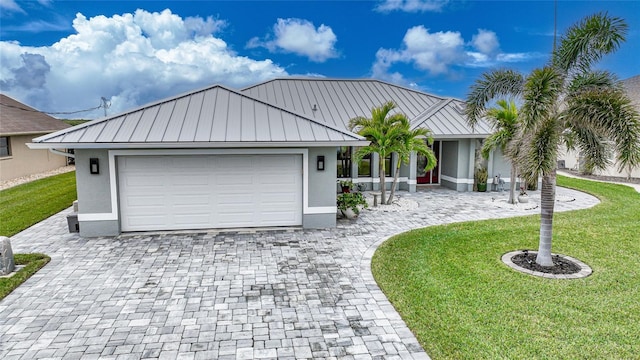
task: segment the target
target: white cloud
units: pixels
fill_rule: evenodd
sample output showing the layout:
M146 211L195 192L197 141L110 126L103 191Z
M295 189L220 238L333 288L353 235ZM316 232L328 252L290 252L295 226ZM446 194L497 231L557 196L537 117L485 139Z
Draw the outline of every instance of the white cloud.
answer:
M452 31L431 33L427 29L422 26L416 26L408 30L404 36L402 49L398 50L386 49L379 49L376 55L376 63L374 63L373 72L374 76L380 76L387 71L390 66L397 62L412 63L416 68L426 71L432 75L438 75L448 72L448 66L461 60L464 56L464 41L460 33Z
M16 12L24 14L26 14L26 12L13 0L0 0L0 7L3 11L3 13L6 12L10 13L11 12Z
M372 66L371 72L374 77L391 81L396 80L401 83L407 83L400 73L390 71L391 67L397 63L411 64L419 70L427 72L430 76L446 75L453 76L452 67L488 67L507 62L522 62L539 56L534 53L520 53L512 54L500 52L499 40L495 32L483 29L479 29L469 42L465 42L460 32L454 31L441 31L432 33L421 25L408 29L403 39L401 47L397 49L379 49L376 54L376 60Z
M263 47L267 49L271 52L281 51L307 57L312 61L317 62L325 62L327 59L339 57L335 47L337 37L329 26L322 24L316 29L313 23L303 19L288 18L290 19L278 19L276 24L273 27L273 34L269 34L262 40L257 37L252 38L247 44L247 48Z
M45 111L65 111L90 108L99 105L101 96L107 97L113 103L109 113L114 114L142 104L203 86L219 83L234 87L240 87L279 76L286 76L287 72L270 60L259 61L239 55L229 48L225 42L213 34L226 24L211 18L182 18L168 10L156 14L139 9L133 14L127 13L110 17L98 16L89 19L78 13L73 22L74 33L49 46L37 47L24 46L14 41L0 41L0 87L2 91L32 106ZM86 117L97 117L102 115L102 109L91 113L78 115Z
M450 1L446 0L383 0L375 9L380 12L402 11L407 12L429 12L427 11L437 12L441 11L444 6Z
M495 32L483 29L478 29L478 33L472 36L472 46L477 50L483 54L491 54L499 49L499 42L497 36Z
M497 62L513 63L526 61L537 58L543 58L549 55L535 52L531 53L512 53L498 54L496 58Z

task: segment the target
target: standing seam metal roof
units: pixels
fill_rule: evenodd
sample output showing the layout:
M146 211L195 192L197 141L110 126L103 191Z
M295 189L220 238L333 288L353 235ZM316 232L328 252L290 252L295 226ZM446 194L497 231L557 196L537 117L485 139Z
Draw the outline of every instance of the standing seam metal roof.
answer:
M350 119L359 116L370 117L372 107L377 107L388 101L395 102L397 112L404 113L415 127L427 127L438 138L484 137L491 133L491 127L482 120L473 129L467 125L464 113L460 110L463 106L463 102L457 99L441 97L377 80L369 79L286 78L271 80L244 88L242 92L276 105L292 109L299 113L343 129L347 130Z
M219 85L177 96L138 108L125 113L79 125L78 126L34 139L36 143L193 143L201 142L208 143L228 142L237 143L266 142L328 142L365 141L362 137L344 129L327 124L287 108L281 107Z

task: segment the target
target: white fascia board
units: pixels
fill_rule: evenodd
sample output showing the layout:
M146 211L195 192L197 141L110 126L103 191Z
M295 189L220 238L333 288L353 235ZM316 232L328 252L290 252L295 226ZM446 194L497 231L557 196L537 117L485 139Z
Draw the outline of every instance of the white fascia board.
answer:
M27 143L26 145L31 149L67 148L76 149L162 149L209 148L290 148L313 147L322 147L355 146L360 147L369 145L369 141L363 140L348 140L346 141L326 141L304 142L221 142L217 143L199 142L192 142L152 143Z

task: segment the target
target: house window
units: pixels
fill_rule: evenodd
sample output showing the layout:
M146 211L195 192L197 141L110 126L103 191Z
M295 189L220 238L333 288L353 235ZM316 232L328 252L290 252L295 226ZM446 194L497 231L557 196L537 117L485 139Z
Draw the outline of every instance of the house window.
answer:
M385 176L387 177L391 177L392 175L392 154L390 154L386 157L385 158Z
M370 177L372 176L371 165L371 154L366 154L359 163L358 166L358 177Z
M6 157L11 156L11 152L10 145L9 137L0 137L0 157Z
M337 178L351 178L351 159L352 147L343 146L338 148L337 153Z

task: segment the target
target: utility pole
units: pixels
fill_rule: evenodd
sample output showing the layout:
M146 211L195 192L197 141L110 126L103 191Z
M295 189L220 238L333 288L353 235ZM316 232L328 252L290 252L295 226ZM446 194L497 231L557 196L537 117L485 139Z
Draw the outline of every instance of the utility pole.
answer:
M102 102L101 107L103 107L104 111L104 117L108 116L107 115L107 110L111 105L110 101L108 101L105 97L101 97Z

